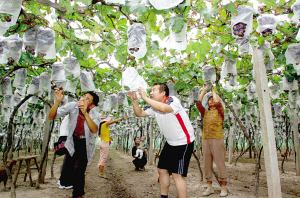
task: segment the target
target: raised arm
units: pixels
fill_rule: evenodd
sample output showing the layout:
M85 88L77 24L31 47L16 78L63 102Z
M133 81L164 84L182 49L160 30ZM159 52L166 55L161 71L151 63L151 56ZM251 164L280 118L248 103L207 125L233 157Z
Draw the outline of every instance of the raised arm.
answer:
M132 101L133 107L134 112L137 117L145 117L150 116L142 109L141 109L138 103L137 99L136 92L129 92L128 95Z
M173 110L171 106L151 99L147 97L146 91L141 87L139 88L139 92L143 100L147 103L153 108L158 111L166 113L172 112Z
M98 126L97 125L92 119L89 115L89 113L87 111L88 107L87 106L87 101L85 100L81 100L78 102L78 106L81 112L84 116L88 126L91 132L95 134L98 130Z
M206 85L204 84L203 88L199 96L199 101L196 105L196 106L201 114L202 117L204 117L205 109L202 105L202 101L204 96L206 92Z
M107 126L111 125L112 124L120 121L126 119L128 119L128 116L124 116L126 117L119 118L112 121L107 122Z
M212 86L211 90L213 97L213 101L216 102L220 102L220 100L216 93L214 89L214 86Z
M62 90L62 86L59 87L59 88L55 90L54 94L56 98L56 99L52 107L49 112L48 119L50 120L54 120L56 117L57 110L64 97L64 90Z
M204 84L203 88L199 96L199 102L202 102L203 98L206 93L206 84Z

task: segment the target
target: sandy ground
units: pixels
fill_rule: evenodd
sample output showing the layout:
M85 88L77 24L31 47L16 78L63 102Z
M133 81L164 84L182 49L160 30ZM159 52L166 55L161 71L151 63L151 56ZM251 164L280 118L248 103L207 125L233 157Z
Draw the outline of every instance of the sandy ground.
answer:
M91 164L87 168L86 175L85 198L96 198L119 197L125 198L134 197L140 198L149 197L160 197L160 187L158 181L158 174L155 166L146 165L146 171L134 171L134 167L132 163L132 157L119 150L110 149L107 163L105 169L105 173L109 179L99 178L97 165L99 154L99 149L97 149ZM228 174L228 188L230 192L228 198L255 197L254 177L254 159L249 159L249 155L247 152L243 157L239 159L237 165L226 163ZM29 185L29 181L24 182L24 174L20 175L17 180L16 193L18 198L30 198L34 197L51 198L58 198L70 196L73 189L63 190L58 188L57 181L60 175L60 167L62 163L63 157L57 157L54 166L54 173L55 179L51 179L50 165L53 157L53 152L50 151L47 172L45 180L45 184L41 184L41 189L37 190ZM280 173L282 194L282 197L289 198L300 197L300 176L296 176L295 169L294 156L288 156L288 162L284 163L285 173ZM188 197L200 197L205 190L206 185L205 181L200 181L200 173L195 159L192 155L188 176L186 180L188 187ZM267 197L268 192L264 162L262 162L262 170L260 173L260 186L259 193L260 197ZM173 180L171 179L169 198L177 197L176 189ZM220 189L215 179L213 185L215 193L209 196L211 198L219 197ZM0 198L10 198L10 191L3 192L3 182L0 186ZM33 175L33 180L36 181L37 177L37 171L32 169ZM202 169L203 169L202 159L200 160ZM277 163L281 167L281 160Z

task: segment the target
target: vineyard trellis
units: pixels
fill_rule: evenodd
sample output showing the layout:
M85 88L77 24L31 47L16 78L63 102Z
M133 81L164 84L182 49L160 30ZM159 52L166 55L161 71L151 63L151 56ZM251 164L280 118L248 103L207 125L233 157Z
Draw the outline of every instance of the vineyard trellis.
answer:
M134 67L138 74L150 85L156 82L167 82L171 93L179 97L189 116L196 132L195 158L201 158L201 145L202 121L195 106L198 99L198 93L204 83L216 85L216 89L226 107L224 126L226 146L229 152L228 162L232 164L234 152L240 152L240 156L249 151L249 157L252 158L252 151L256 162L255 171L256 198L258 194L260 162L262 153L271 148L265 146L266 140L263 140L262 112L266 114L272 122L269 127L274 131L274 147L283 157L280 171L284 172L284 163L293 152L295 156L296 175L300 175L299 121L300 115L299 78L300 74L299 59L299 0L259 0L255 1L243 0L230 1L222 0L184 0L173 6L160 9L155 1L127 0L120 1L92 0L16 0L12 3L8 0L0 0L0 99L1 103L0 126L0 147L3 152L3 163L12 158L12 152L24 148L31 153L38 148L42 159L37 188L44 180L47 155L50 139L58 137L59 119L52 123L46 119L47 106L54 101L53 86L64 85L67 96L63 103L77 99L87 88L94 91L100 96L99 113L118 117L127 114L130 118L113 127L111 131L115 138L112 146L123 150L127 154L132 147L134 136L146 135L150 141L151 154L150 163L155 163L165 139L160 135L158 125L150 119L135 118L126 95L128 88L123 86L122 74L127 68ZM259 103L259 94L258 77L253 68L257 50L264 54L259 63L266 65L266 81L265 85L272 109L265 113ZM136 44L129 34L129 27L135 36L143 35ZM216 78L205 72L203 68L212 68ZM134 24L139 24L139 30L134 29ZM11 197L15 197L13 184ZM11 172L7 169L8 174L11 182ZM113 97L118 99L112 103ZM142 55L138 53L143 49Z

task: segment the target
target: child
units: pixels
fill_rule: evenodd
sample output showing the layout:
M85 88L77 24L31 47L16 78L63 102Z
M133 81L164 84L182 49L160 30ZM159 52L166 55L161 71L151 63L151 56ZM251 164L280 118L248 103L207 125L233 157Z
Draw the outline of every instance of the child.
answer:
M134 155L140 159L142 159L143 155L143 150L141 149L137 149L136 151L136 155Z
M146 136L142 136L141 139L141 141L140 146L146 148L147 148L147 144L145 140L146 140Z
M138 155L140 160L143 156L143 150L140 148L142 147L146 149L146 147L147 143L145 142L146 138L146 136L143 136L142 135L140 144L137 150L136 151L136 158Z

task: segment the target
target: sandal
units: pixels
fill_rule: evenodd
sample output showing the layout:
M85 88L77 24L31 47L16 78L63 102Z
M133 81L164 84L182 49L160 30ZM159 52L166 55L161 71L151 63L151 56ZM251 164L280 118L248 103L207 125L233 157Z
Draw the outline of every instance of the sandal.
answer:
M98 177L106 179L108 179L106 175L102 176L98 175Z

